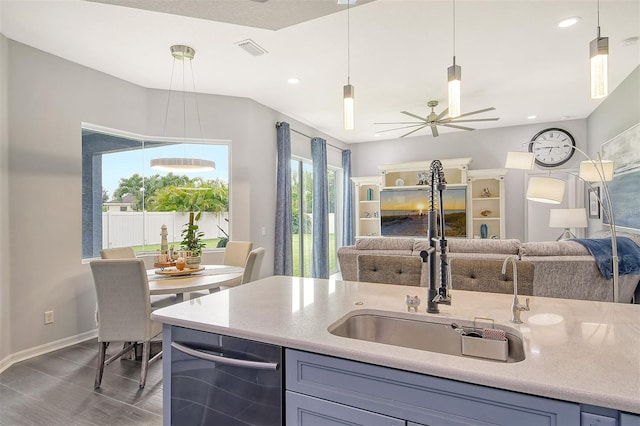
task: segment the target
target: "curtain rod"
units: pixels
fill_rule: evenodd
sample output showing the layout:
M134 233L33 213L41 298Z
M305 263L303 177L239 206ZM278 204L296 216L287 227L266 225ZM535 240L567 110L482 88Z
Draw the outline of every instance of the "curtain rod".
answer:
M290 127L290 131L291 131L307 138L312 139L312 137L305 134ZM340 151L344 151L345 150L341 148L336 146L329 143L326 144L331 147ZM282 124L282 122L276 122L276 128L280 127Z

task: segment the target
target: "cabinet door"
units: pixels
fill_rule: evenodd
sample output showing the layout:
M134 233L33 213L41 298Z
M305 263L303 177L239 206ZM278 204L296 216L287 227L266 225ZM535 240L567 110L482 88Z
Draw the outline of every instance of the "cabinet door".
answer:
M620 426L640 426L640 416L633 414L625 413L621 413L620 416Z
M365 426L405 426L405 421L328 401L300 394L294 392L286 391L286 424L290 425L307 426L343 426L347 425L352 426L360 425Z

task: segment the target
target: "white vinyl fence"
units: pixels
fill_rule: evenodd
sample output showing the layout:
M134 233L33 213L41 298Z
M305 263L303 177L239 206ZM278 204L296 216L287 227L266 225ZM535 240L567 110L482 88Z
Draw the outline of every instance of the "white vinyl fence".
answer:
M166 224L169 243L181 241L181 233L184 226L188 221L189 214L182 212L102 212L102 218L103 248L160 244L161 240L161 226ZM211 213L203 212L198 223L200 230L205 233L205 239L226 237L220 230L218 226L228 233L228 222L224 219L228 217L228 212L220 213Z

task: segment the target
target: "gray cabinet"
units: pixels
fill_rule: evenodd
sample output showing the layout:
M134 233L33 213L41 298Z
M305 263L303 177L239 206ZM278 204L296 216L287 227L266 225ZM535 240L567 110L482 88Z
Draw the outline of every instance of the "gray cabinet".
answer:
M356 408L293 392L287 390L286 395L286 425L309 426L343 426L347 425L352 426L360 425L365 426L405 426L405 421Z
M287 349L285 375L288 394L295 393L298 401L305 398L328 401L342 406L403 420L409 424L432 425L575 425L580 423L580 404L560 401L419 374L342 359ZM334 405L326 408L316 404L313 415L339 417ZM289 406L287 395L286 417L296 419L298 415L296 405Z
M620 416L620 426L640 426L640 416L633 414L625 413L621 413Z

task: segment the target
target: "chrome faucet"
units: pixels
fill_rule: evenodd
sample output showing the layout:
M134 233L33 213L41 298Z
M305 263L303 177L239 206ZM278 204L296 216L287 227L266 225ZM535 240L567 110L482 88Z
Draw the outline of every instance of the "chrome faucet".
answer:
M509 261L511 261L513 268L514 298L512 304L512 317L511 322L518 324L524 323L520 318L521 311L529 311L529 298L526 298L526 305L521 305L518 300L517 279L517 266L515 258L510 256L505 259L503 263L502 270L502 274L506 274L506 267Z

